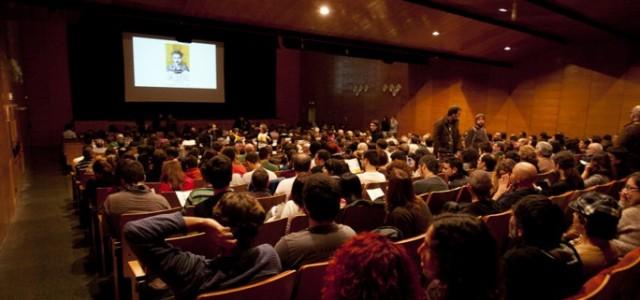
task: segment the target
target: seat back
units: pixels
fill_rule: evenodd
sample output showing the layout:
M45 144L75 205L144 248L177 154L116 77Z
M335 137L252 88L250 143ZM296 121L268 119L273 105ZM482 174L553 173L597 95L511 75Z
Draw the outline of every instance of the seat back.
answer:
M247 299L256 300L290 299L294 287L296 275L296 271L290 270L263 280L245 286L219 291L202 294L197 297L197 300L243 300Z
M173 192L164 192L160 193L168 202L172 208L176 208L177 207L182 208L182 206L175 191L171 191Z
M471 192L470 187L466 186L461 187L456 199L456 202L463 203L470 203L472 200L472 196Z
M508 244L509 238L509 222L513 211L509 210L504 212L496 214L483 216L482 219L487 226L490 232L496 241L496 248L499 254L501 254L505 251Z
M320 263L309 264L301 266L297 273L293 294L291 298L293 300L320 300L322 295L321 291L324 283L324 277L326 273L326 268L329 262L322 262Z
M195 254L204 256L208 258L214 258L221 253L221 249L217 246L207 237L205 233L195 233L176 237L167 238L166 241L172 245L184 251L187 251Z
M248 184L242 184L238 185L230 186L231 189L235 192L244 192L248 191Z
M600 193L610 195L610 192L615 185L616 183L616 181L611 181L605 184L599 185L595 187L595 191Z
M286 194L279 194L273 196L256 198L256 199L261 205L265 211L266 212L267 212L273 207L277 205L286 201Z
M308 228L309 226L309 219L307 215L301 215L303 214L289 218L289 222L287 228L286 234L287 234L300 231Z
M435 215L441 213L443 207L446 202L451 201L456 201L459 192L462 187L454 189L445 191L433 192L429 193L429 195L426 200L426 202L432 214Z
M535 180L536 182L545 181L549 186L558 181L559 175L555 170L553 170L548 172L539 174L536 175L536 179Z
M613 199L617 199L619 198L619 194L626 184L628 178L624 178L616 181L609 192L610 197L611 196L615 198Z
M199 180L194 180L194 189L203 188L208 186L208 184L205 180L201 179Z
M103 206L106 199L110 194L117 192L117 189L112 187L105 187L101 188L97 188L96 191L96 198L95 209L100 210Z
M570 191L563 194L549 197L550 201L556 204L564 211L566 210L571 200L574 199L574 191Z
M416 265L416 269L421 269L421 260L418 251L419 246L421 245L425 238L425 233L417 236L396 242L396 244L402 245L405 249L407 253L412 259Z
M337 217L337 222L348 226L357 232L370 231L383 225L386 214L384 204L365 200L357 202L355 205L350 205L344 208Z
M281 171L276 171L275 173L277 177L288 178L294 177L295 175L295 171L293 170L279 170Z
M159 193L160 191L160 187L161 183L159 182L145 182L145 183L149 188L154 190L155 192Z
M284 236L288 222L288 218L284 218L274 221L265 223L259 227L257 236L254 238L253 245L256 246L263 244L269 244L273 246L279 241L282 236Z

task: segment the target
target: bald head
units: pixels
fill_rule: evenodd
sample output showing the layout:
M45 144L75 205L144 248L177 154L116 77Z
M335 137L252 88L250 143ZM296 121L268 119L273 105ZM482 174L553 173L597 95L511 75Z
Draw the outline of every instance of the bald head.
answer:
M591 156L595 154L603 151L603 146L599 143L590 143L587 148L586 150L586 154L589 156Z
M310 156L306 154L296 154L293 159L293 164L295 173L304 172L309 172L310 168L311 160Z
M632 108L630 117L632 121L640 121L640 105L636 105L636 106Z
M535 181L536 175L537 175L537 171L536 167L532 164L527 162L518 162L514 167L512 171L511 180L512 184L516 185L518 187L528 187L532 186Z

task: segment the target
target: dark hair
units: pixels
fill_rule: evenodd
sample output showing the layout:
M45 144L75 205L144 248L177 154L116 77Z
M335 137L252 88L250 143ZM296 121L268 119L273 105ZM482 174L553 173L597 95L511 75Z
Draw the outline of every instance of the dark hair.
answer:
M348 241L339 248L327 266L322 293L323 300L377 299L422 299L422 291L419 281L419 275L415 265L403 247L376 233L367 232L359 235Z
M635 172L630 175L629 174L629 179L631 179L633 183L637 186L640 186L640 172Z
M387 149L388 145L387 141L385 139L381 138L376 141L376 146L383 150Z
M517 227L521 229L523 241L528 245L538 247L544 250L548 250L557 247L561 240L562 235L566 227L563 211L559 206L551 202L547 197L540 195L530 195L524 197L515 205L514 212Z
M263 168L259 168L255 170L254 170L251 177L251 185L254 191L255 190L263 190L267 188L269 183L269 176L267 172Z
M182 160L184 170L188 170L194 168L196 168L198 165L198 159L196 156L192 155L188 155Z
M227 156L221 155L216 155L205 163L202 167L201 171L203 176L207 182L211 183L213 187L218 189L223 188L228 186L232 178L232 165L231 161Z
M616 217L596 210L589 215L585 215L580 211L576 211L580 217L580 219L584 226L587 236L600 239L606 241L610 240L616 237L618 233L618 228L617 228L620 217ZM588 204L592 204L599 201L598 205L605 206L613 210L619 210L620 207L616 200L610 196L605 194L594 192L589 192L580 196L580 199Z
M221 225L230 227L234 237L237 241L237 250L245 250L250 248L253 238L257 235L259 227L263 224L265 217L265 211L259 203L251 194L244 192L230 192L225 194L213 208L213 216Z
M368 160L371 165L376 166L376 167L380 165L380 158L377 151L375 150L367 150L364 154L364 159Z
M269 156L272 151L271 147L267 146L265 147L263 147L258 150L258 153L260 160L264 160L268 159Z
M479 150L484 153L492 153L493 151L493 147L492 149L491 143L487 142L483 142L478 145Z
M340 176L346 173L350 173L349 167L348 166L344 160L336 159L332 158L327 161L324 165L324 167L330 175L335 176Z
M311 163L311 159L308 155L304 154L297 154L293 156L293 168L295 172L309 172Z
M233 162L235 159L236 153L235 148L231 146L227 146L222 149L221 153L226 156Z
M489 172L481 170L476 170L470 174L469 183L470 187L474 194L476 194L479 198L484 199L488 199L491 195L491 193L493 186L491 175Z
M485 164L486 170L486 171L491 172L493 172L495 169L497 162L493 155L491 154L485 154L479 159Z
M324 149L321 149L316 152L316 156L324 162L327 162L331 157L331 156L330 152Z
M358 176L350 172L340 175L340 184L341 196L349 203L362 198L362 186Z
M461 154L462 162L471 164L475 169L477 162L477 161L479 157L479 154L477 150L473 148L468 148L464 150L463 150Z
M597 174L603 175L610 179L614 178L612 175L611 160L607 152L602 151L594 154L591 160L591 171L590 175Z
M510 159L516 162L520 162L521 160L521 158L518 152L512 150L505 152L505 158Z
M245 160L248 162L255 164L259 162L259 157L258 153L254 152L251 152L246 154Z
M392 153L391 156L392 161L394 160L398 160L406 162L407 160L407 156L406 152L399 150Z
M461 108L458 106L454 106L456 105L449 107L448 111L447 112L447 116L451 116L456 114L461 111Z
M118 170L118 177L123 180L125 184L135 184L139 182L143 182L145 180L145 176L144 169L141 163L137 161L129 160L122 160L122 163L119 164Z
M428 170L435 174L438 174L440 170L440 167L438 159L434 155L428 154L423 156L420 158L419 165L424 165L426 166Z
M304 206L303 201L303 190L306 178L311 174L305 172L305 173L298 174L294 180L291 191L290 195L290 199L300 207Z
M388 182L389 181L387 192L385 196L385 201L387 212L391 212L395 208L414 204L418 201L414 192L411 177L406 171L400 168L393 168L389 174Z
M169 157L171 159L178 158L179 156L179 150L175 147L166 147L165 151L168 158Z
M84 161L85 160L91 160L93 156L93 147L89 145L88 146L84 146L82 152Z
M304 206L310 218L317 221L331 221L336 217L340 209L340 191L338 183L335 179L323 174L313 174L306 178L303 190L303 200Z
M436 217L433 223L433 235L429 246L437 263L437 269L436 278L446 285L446 296L441 299L488 299L495 298L497 291L498 258L495 241L484 222L474 216L463 214L454 214L446 213Z
M461 178L467 175L466 169L465 171L461 160L456 157L450 157L445 160L445 162L452 168L456 168L456 172L453 176L449 176L449 181L459 178Z

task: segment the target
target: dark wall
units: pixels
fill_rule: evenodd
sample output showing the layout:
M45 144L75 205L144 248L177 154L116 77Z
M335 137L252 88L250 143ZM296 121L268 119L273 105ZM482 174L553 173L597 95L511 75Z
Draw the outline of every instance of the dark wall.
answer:
M69 55L73 110L73 118L77 120L127 120L152 117L159 113L170 113L180 119L197 119L232 118L241 115L251 118L276 118L276 40L274 36L253 34L231 29L212 27L211 25L186 23L168 18L151 18L114 16L86 13L69 23ZM179 103L124 103L124 71L122 45L122 32L131 32L162 35L223 42L225 47L225 104Z

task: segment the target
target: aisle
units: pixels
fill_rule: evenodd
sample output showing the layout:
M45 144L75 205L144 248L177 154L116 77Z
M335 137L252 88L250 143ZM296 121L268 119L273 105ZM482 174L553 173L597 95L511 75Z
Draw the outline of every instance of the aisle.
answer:
M27 156L27 172L21 200L18 204L14 221L8 231L7 239L0 246L0 299L91 299L91 286L95 286L95 277L87 268L89 249L73 209L69 177L62 174L59 163L57 148L34 148Z

